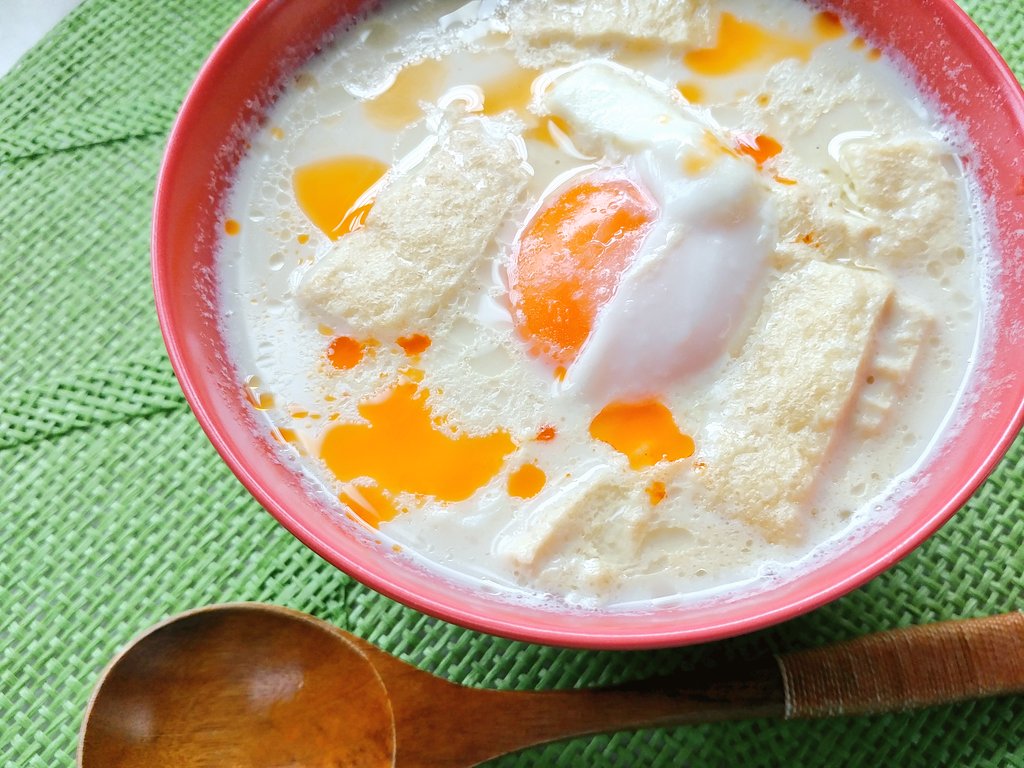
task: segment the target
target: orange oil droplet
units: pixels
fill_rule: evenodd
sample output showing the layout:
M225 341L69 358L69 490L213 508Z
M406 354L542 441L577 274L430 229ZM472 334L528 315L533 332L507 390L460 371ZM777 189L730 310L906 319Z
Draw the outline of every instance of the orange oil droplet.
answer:
M660 481L653 481L647 486L646 491L650 502L652 506L656 506L666 498L667 494L665 483Z
M285 133L283 129L279 127L274 127L270 129L270 133L273 139L279 141L284 139Z
M246 387L244 390L247 401L257 410L268 410L274 407L274 398L272 394L259 391L251 387Z
M420 118L423 114L421 102L434 102L442 91L446 75L446 66L441 62L430 58L421 62L407 66L399 72L391 86L384 92L375 98L364 103L365 114L380 127L391 129L402 128Z
M533 464L525 464L512 472L509 476L507 489L510 496L524 499L531 498L536 495L543 489L546 482L546 475L540 468Z
M774 139L763 134L753 137L746 135L739 136L737 142L737 149L740 153L751 157L757 164L759 168L763 166L765 162L781 153L782 145Z
M774 181L782 185L789 186L794 186L798 184L796 180L785 177L776 174L773 178Z
M591 436L606 443L627 457L632 468L637 470L653 466L662 461L674 461L692 456L695 448L692 438L680 432L670 411L666 406L655 400L636 403L613 403L607 406L595 417L590 426Z
M309 234L299 234L297 237L297 241L301 246L309 242L310 238Z
M297 202L311 222L331 238L335 240L352 230L354 222L364 219L371 205L356 206L357 201L386 173L387 166L379 160L364 156L343 156L318 162L298 168L293 175L293 187Z
M756 102L760 107L765 108L769 106L772 98L770 94L764 93L760 93L756 98Z
M373 528L377 528L381 522L385 522L393 519L405 510L399 508L388 494L375 486L364 483L347 483L338 497L354 514Z
M332 239L336 239L342 235L355 231L364 227L368 216L372 208L372 203L359 206L348 212L336 230L337 237Z
M227 219L223 225L225 233L230 236L238 235L240 231L240 224L237 220L231 219Z
M410 383L396 385L380 399L359 404L358 411L365 423L336 423L326 431L320 450L320 456L334 475L345 483L363 477L373 480L381 491L391 494L405 492L430 496L442 501L460 501L468 498L492 479L500 470L507 455L515 449L515 443L503 429L482 437L455 433L441 420L433 417L427 404L427 392Z
M700 176L710 168L713 164L714 159L712 155L702 152L690 152L683 156L682 164L682 168L685 173L690 176Z
M681 82L677 84L677 89L686 101L692 104L702 104L704 97L704 92L700 85L690 82Z
M361 362L364 352L364 345L355 339L345 336L337 336L328 346L326 355L333 367L339 370L347 370L353 368Z
M845 29L841 19L836 13L828 11L823 11L815 14L812 23L812 27L817 36L823 41L834 39L841 37L845 34Z
M274 440L280 443L294 444L299 442L299 438L295 430L288 428L280 427L272 431L272 436Z
M770 30L760 25L742 20L730 13L723 13L721 19L716 42L713 47L693 50L685 55L684 62L694 72L709 76L722 76L734 74L757 66L764 66L790 58L807 61L818 45L837 36L836 31L838 25L839 35L843 34L842 26L837 17L831 22L832 14L819 14L813 22L811 33L805 37L798 37Z
M882 55L881 49L873 48L868 52L867 57L869 61L877 61L881 59Z
M399 373L407 380L414 383L421 383L424 377L424 371L420 369L409 367L400 369Z
M398 338L396 343L402 348L406 355L413 356L420 354L430 347L431 343L431 339L426 335L417 333Z
M535 351L561 366L573 361L589 335L592 324L600 309L614 293L621 275L631 262L656 217L656 205L641 189L627 179L589 177L562 191L525 226L509 268L510 297L516 329Z
M545 143L556 148L568 141L570 130L568 123L562 118L554 114L524 130L523 135L524 139Z
M532 98L532 85L540 71L528 69L516 69L508 74L485 83L481 87L484 94L483 114L491 116L507 111L512 111L521 116L532 117L527 108Z
M541 427L534 439L539 442L549 442L554 440L556 436L556 430L554 426L546 425Z

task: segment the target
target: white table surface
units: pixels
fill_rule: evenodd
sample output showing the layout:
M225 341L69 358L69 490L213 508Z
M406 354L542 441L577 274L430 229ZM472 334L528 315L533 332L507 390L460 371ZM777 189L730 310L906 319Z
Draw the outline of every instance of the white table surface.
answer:
M63 18L84 0L0 0L0 76L6 74L26 52Z

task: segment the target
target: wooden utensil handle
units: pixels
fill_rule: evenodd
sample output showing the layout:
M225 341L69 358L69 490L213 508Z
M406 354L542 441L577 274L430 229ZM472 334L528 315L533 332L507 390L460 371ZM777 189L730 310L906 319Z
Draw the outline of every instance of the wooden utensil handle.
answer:
M812 718L892 712L983 697L1024 692L1024 614L1017 612L985 618L944 622L878 633L828 647L792 653L777 657L784 678L786 718Z

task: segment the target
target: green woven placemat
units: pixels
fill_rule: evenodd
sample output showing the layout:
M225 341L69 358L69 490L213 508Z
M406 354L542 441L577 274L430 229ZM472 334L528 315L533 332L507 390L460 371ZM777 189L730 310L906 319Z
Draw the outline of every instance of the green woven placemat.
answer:
M276 524L248 495L214 453L184 403L163 351L150 296L148 235L154 179L170 122L199 64L244 4L241 0L88 0L0 81L0 667L0 765L51 767L72 764L82 710L99 670L126 639L169 614L211 602L253 600L282 603L334 622L425 668L467 684L517 688L586 686L704 664L711 657L737 658L835 641L874 630L946 618L984 615L1024 607L1024 448L1019 440L997 472L950 524L900 565L846 598L783 626L718 645L647 653L573 652L499 640L431 620L375 594L319 560ZM1024 766L1024 698L955 705L907 715L804 723L754 722L637 732L576 740L496 760L499 766ZM1024 29L1018 0L970 0L964 3L1019 73L1024 72Z

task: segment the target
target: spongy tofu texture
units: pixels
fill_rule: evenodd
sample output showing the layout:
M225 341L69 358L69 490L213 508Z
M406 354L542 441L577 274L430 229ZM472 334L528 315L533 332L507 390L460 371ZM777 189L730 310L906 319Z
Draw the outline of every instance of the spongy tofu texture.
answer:
M770 540L795 539L802 529L800 512L827 457L832 438L860 384L860 371L870 350L879 318L894 292L890 280L878 273L814 261L781 276L768 292L761 323L715 389L721 404L721 418L707 427L698 461L706 465L702 478L710 507L739 517L761 527Z
M570 489L540 503L522 519L516 530L502 537L498 546L498 554L510 560L516 570L530 582L561 592L579 590L590 592L607 592L620 580L624 572L638 562L644 537L654 516L637 477L606 468L580 478Z
M919 361L924 343L933 333L934 317L922 304L898 292L886 308L875 342L873 355L864 377L867 384L860 394L855 411L854 425L861 434L871 436L882 434L895 412Z
M523 0L512 4L509 13L509 29L517 48L536 64L554 59L572 59L576 50L599 44L632 40L647 43L674 46L695 46L707 43L710 33L710 11L705 0L542 0Z
M408 172L395 174L377 196L364 228L345 236L314 266L299 287L299 299L307 310L326 323L342 322L356 332L386 337L424 329L441 307L472 280L494 236L524 188L528 173L505 124L484 118L461 117L450 124L424 159Z
M873 131L882 136L892 136L907 131L918 122L910 108L902 101L895 98L877 77L825 56L817 56L806 62L789 58L772 66L766 74L761 86L739 103L746 129L766 132L785 144L797 137L811 134L832 116L845 109L857 107ZM768 97L767 105L762 97Z
M870 140L848 142L840 148L839 162L849 179L850 197L866 216L881 223L880 232L875 240L876 256L880 262L896 265L925 257L954 263L963 257L961 246L965 224L964 205L956 182L945 163L952 159L948 147L932 138L907 136L891 140Z

